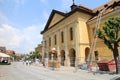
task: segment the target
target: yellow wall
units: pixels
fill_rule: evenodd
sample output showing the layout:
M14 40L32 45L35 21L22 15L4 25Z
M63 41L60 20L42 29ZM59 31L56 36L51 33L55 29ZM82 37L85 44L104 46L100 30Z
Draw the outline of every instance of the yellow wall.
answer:
M88 21L91 17L90 15L80 12L75 12L75 13L65 19L56 25L54 26L43 34L43 39L47 39L47 38L51 37L51 42L52 42L50 47L49 48L49 52L53 47L57 49L58 45L60 49L60 51L63 50L68 53L64 53L66 54L66 58L68 58L69 53L69 50L72 48L77 52L79 52L75 54L78 55L75 57L79 58L79 63L82 64L80 63L85 63L85 50L86 48L90 48L90 44L92 43L93 37L94 32L93 34L93 32L96 26L96 22L97 20L96 18L90 21ZM99 57L100 61L102 59L113 59L112 52L113 51L111 51L104 45L103 41L102 41L98 39L97 42L95 51L96 49L99 53ZM119 9L102 16L101 21L100 27L101 26L102 28L103 23L109 18L114 16L118 16L119 15L120 17L120 9ZM63 18L63 17L57 14L55 14L52 21L51 22L49 27L56 23L58 21ZM70 28L73 28L73 33L74 31L73 36L74 34L73 39L71 42L70 38L70 34L69 32ZM56 46L54 43L54 35L59 35L59 36L58 40L59 39ZM61 34L62 30L64 33L64 43L61 43ZM77 36L79 37L76 37L76 30L79 30L78 31ZM76 42L77 40L75 39L78 39L78 43ZM119 50L120 52L120 47ZM75 28L77 27L77 29ZM59 45L58 43L59 41ZM67 49L68 51L66 51ZM67 62L69 62L68 60Z
M64 17L58 14L57 15L56 13L51 21L51 22L49 26L50 27L59 21L63 18L64 18Z
M97 40L96 47L95 51L96 49L99 53L99 57L100 61L102 59L113 59L113 54L111 50L107 48L107 47L103 42L102 40L98 39ZM103 16L102 15L100 22L101 20L100 24L101 22L100 27L101 29L105 21L109 19L110 17L119 16L120 16L120 9L116 9L118 10L115 10L111 12L110 13ZM88 30L89 34L90 43L92 43L93 38L92 34L93 36L93 31L96 26L96 23L97 19L95 19L87 23L89 27L88 28L89 32ZM119 51L120 53L120 50Z

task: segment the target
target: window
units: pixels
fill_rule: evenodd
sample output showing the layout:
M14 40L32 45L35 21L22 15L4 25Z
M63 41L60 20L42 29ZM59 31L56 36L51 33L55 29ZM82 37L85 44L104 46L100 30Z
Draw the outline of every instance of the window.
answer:
M57 43L57 39L55 34L54 38L55 46Z
M49 38L49 46L51 46L51 38Z
M61 35L61 41L63 44L64 40L64 34L62 30Z
M73 40L73 28L70 28L70 40Z
M97 60L99 60L98 55L99 57L99 55L98 51L94 51L96 61Z

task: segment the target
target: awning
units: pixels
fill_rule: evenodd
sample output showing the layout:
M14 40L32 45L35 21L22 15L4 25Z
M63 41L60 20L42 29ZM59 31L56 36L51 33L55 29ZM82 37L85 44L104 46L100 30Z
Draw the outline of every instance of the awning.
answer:
M10 57L10 56L4 53L1 53L0 51L0 57Z

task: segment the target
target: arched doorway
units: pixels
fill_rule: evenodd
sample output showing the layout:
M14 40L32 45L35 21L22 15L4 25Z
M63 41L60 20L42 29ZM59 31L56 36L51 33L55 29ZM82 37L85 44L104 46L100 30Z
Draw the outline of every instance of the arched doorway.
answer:
M70 62L70 66L75 66L75 63L76 55L75 51L72 47L72 50L71 48L69 52Z
M86 48L85 49L85 61L87 64L87 60L89 55L90 48L88 47Z
M61 65L64 66L65 56L65 51L63 49L61 52Z

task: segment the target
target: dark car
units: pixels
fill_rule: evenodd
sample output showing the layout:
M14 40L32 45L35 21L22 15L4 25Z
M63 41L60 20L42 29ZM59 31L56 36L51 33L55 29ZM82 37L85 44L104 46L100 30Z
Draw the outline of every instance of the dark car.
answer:
M0 62L1 65L10 65L11 64L9 60L4 60Z

